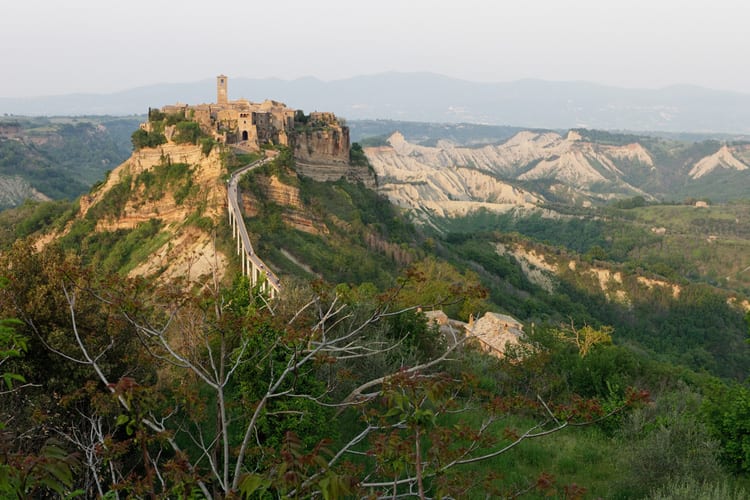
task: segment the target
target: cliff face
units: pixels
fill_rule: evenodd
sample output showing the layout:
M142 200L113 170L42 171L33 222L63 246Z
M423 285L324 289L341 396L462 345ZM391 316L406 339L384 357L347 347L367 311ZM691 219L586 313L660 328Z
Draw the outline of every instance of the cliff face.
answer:
M81 199L81 215L85 216L89 209L98 203L117 185L127 181L132 185L131 194L119 216L105 219L100 219L97 224L97 230L110 231L133 228L141 222L157 218L168 224L175 224L183 221L195 210L197 205L207 200L205 215L215 219L220 216L226 195L226 189L220 180L223 170L219 150L214 150L207 156L202 155L201 146L166 144L157 148L147 148L134 152L130 158L111 173L104 185L99 189ZM135 181L142 173L152 171L165 161L188 164L191 168L190 177L196 194L178 204L175 199L175 193L167 188L161 196L148 196L144 191L144 185L138 185Z
M348 127L337 125L330 125L322 129L317 129L304 130L297 133L295 137L294 153L297 160L308 163L339 164L348 164L349 160L349 150L350 144L349 131Z
M462 214L480 207L498 211L511 209L514 205L531 206L547 201L585 207L637 196L649 201L693 197L709 197L713 200L726 201L744 197L750 185L750 145L742 143L721 144L717 141L685 142L643 136L615 135L580 129L562 135L554 132L522 131L501 143L478 146L464 146L440 139L434 146L410 142L398 132L392 134L385 145L366 148L365 152L378 177L379 189L398 205L441 216Z
M328 232L325 226L319 221L313 219L302 203L300 195L300 189L296 186L285 184L276 176L267 176L255 174L255 182L259 185L262 197L266 203L270 202L283 208L281 218L284 223L301 231L311 234L319 234ZM258 208L261 204L256 195L246 191L240 191L240 198L244 214L249 217L256 217L261 216ZM295 177L294 171L288 171L287 175Z
M490 171L479 168L476 163L465 155L455 158L448 155L441 149L418 146L407 143L401 134L394 134L390 139L390 146L366 148L365 152L378 177L379 191L387 196L393 203L418 213L426 211L441 217L463 215L481 208L498 212L508 211L517 208L532 209L544 199L540 196L500 180Z
M36 243L39 247L65 234L76 220L87 219L95 221L94 231L98 233L112 233L119 230L130 230L150 221L160 221L159 233L151 240L143 242L143 246L154 249L128 272L132 276L151 276L167 279L178 277L193 281L214 273L220 278L225 274L228 263L227 257L216 250L210 228L225 216L226 187L222 179L224 170L219 150L215 149L207 156L202 153L200 146L169 144L154 148L145 148L134 152L130 158L112 172L105 183L89 195L80 198L80 211L76 218L62 233L48 236ZM128 193L118 209L106 211L101 206L112 205L118 193ZM166 164L174 165L170 171ZM191 222L203 220L202 224Z
M365 167L350 165L349 160L350 143L349 128L341 125L330 114L329 122L324 128L314 128L297 131L294 140L294 154L297 172L301 175L322 182L331 182L344 178L352 182L361 182L371 188L375 188L376 182L374 174Z

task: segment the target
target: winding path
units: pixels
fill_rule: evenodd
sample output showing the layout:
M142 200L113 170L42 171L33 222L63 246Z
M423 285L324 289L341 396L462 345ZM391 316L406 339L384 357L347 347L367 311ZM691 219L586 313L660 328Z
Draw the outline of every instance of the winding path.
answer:
M229 222L232 228L232 234L237 242L237 254L240 256L243 274L249 277L252 285L262 283L263 289L273 298L281 295L281 285L278 278L263 262L254 251L243 219L238 200L238 185L239 179L243 174L268 162L271 158L265 158L249 164L239 169L232 174L227 186L228 208Z

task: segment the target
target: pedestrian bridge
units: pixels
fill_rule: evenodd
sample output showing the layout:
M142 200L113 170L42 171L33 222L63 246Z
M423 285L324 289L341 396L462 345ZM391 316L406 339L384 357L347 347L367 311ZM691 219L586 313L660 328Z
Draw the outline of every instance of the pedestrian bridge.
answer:
M249 278L250 282L253 286L260 284L261 288L272 298L278 297L281 293L281 286L278 278L264 263L254 251L243 219L238 200L238 186L239 178L248 171L263 165L271 159L266 158L249 164L239 169L233 173L227 185L228 215L233 237L236 241L236 251L241 261L242 273Z

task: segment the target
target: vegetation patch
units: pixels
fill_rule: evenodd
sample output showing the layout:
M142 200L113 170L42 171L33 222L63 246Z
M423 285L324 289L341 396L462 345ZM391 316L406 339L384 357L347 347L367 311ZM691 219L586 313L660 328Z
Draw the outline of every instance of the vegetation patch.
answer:
M86 219L89 221L96 221L100 219L106 219L110 220L119 217L122 213L128 201L130 200L132 191L132 175L125 175L102 196L86 213Z
M163 157L160 163L151 169L142 171L135 179L134 190L142 189L141 196L150 201L162 199L168 191L173 195L176 205L181 206L188 197L195 193L197 188L193 180L193 170L191 166L185 163L173 163L169 157Z

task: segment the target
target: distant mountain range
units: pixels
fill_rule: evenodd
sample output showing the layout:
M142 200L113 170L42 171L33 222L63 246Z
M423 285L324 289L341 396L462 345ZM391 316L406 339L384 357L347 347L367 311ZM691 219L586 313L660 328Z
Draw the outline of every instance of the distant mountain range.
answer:
M658 89L627 89L582 82L557 82L530 80L496 83L476 83L429 73L383 73L326 82L310 77L293 80L229 78L229 94L232 99L244 97L254 102L272 98L304 111L330 111L349 119L383 119L454 123L460 122L551 129L586 128L639 131L750 134L750 94L713 90L691 86L674 86ZM0 114L42 115L143 114L148 108L181 102L194 104L215 101L215 83L213 78L191 83L153 85L110 94L79 94L26 98L0 98Z

